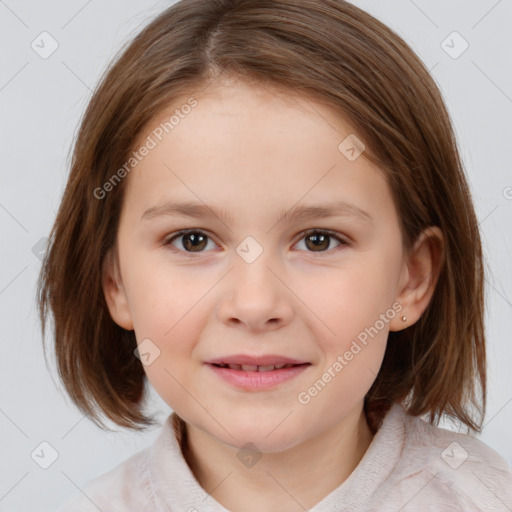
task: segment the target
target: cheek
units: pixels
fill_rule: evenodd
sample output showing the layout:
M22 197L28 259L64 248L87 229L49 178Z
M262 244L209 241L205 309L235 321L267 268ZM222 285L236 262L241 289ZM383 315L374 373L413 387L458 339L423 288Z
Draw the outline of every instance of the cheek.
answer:
M149 345L156 355L152 363L144 366L144 370L150 383L160 396L173 410L182 411L194 408L194 402L190 397L199 395L197 388L199 384L195 377L200 367L200 361L195 359L194 351L200 337L204 322L200 317L200 306L193 307L196 301L192 303L183 299L172 301L168 299L160 301L152 307L150 303L141 306L139 323L135 323L135 331L138 343L149 343L143 340L151 339Z
M385 343L381 343L382 340L374 340L366 346L360 345L357 351L353 349L347 351L352 354L350 360L346 357L347 352L342 352L339 356L324 367L323 372L302 391L298 398L304 414L312 414L327 426L342 419L357 403L362 402L376 378L384 355Z
M383 326L379 320L383 314L389 316L394 313L392 307L394 285L393 280L393 273L385 262L368 254L364 257L357 255L349 262L338 268L330 267L308 275L307 279L297 276L293 290L306 306L305 311L313 324L316 333L322 332L322 338L337 351L341 350L361 333L376 324L379 331L387 332L387 323Z
M130 309L132 313L136 334L146 337L154 336L156 338L169 337L176 328L182 318L187 315L205 292L205 281L191 275L190 270L182 269L174 265L159 253L156 258L134 251L127 260L127 267L130 278L127 293L130 299Z
M178 382L184 384L187 377L185 363L190 359L196 340L200 338L200 320L197 316L199 309L198 301L205 292L198 283L188 283L181 277L179 272L166 265L141 265L133 267L138 269L131 273L132 278L129 284L130 309L132 316L137 342L152 362L143 366L148 378L158 392L165 390L166 397L175 395L180 388Z
M193 350L201 334L207 315L204 309L206 303L205 296L216 282L216 276L206 275L203 279L187 270L182 270L165 261L163 262L154 262L150 265L140 265L130 284L129 296L132 299L130 303L137 343L149 338L160 350L159 365L148 369L148 376L157 378L159 374L168 370L174 373L186 372L183 363L193 358Z

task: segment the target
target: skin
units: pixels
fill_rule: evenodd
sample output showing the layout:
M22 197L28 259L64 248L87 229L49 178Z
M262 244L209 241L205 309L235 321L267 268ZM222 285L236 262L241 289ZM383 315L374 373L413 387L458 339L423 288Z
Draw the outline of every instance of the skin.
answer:
M187 461L200 485L228 510L266 510L297 511L313 507L351 475L373 439L363 411L363 399L377 376L385 351L389 330L400 330L416 322L429 303L439 274L443 239L438 227L426 230L409 253L403 249L398 215L385 177L363 154L351 162L337 147L354 130L321 102L288 95L230 77L222 77L196 98L199 104L132 170L127 179L116 249L104 263L103 288L112 319L127 330L134 329L138 343L149 338L161 353L145 370L149 380L164 401L186 421L189 438ZM211 358L239 353L255 355L280 354L312 363L300 376L267 391L239 390L224 382L203 363ZM298 393L308 390L351 344L358 334L376 323L380 315L392 310L393 302L403 307L331 381L305 406L298 401ZM354 216L319 218L303 221L278 220L280 211L296 206L319 204L342 199L368 211L373 221ZM201 202L226 210L234 218L228 223L213 215L202 219L166 215L140 220L145 211L170 199ZM264 251L250 264L235 251L248 235L254 238ZM194 227L208 237L199 252L193 252L189 238L181 236L164 245L177 231ZM305 230L332 229L346 244L330 238L317 250ZM250 441L263 456L253 467L246 467L236 455ZM185 98L155 118L139 143L176 109Z

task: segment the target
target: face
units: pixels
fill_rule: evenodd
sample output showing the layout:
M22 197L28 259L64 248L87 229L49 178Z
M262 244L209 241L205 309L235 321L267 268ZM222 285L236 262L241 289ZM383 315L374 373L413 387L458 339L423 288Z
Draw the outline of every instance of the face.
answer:
M388 185L380 171L362 154L350 150L354 130L323 104L298 97L285 97L267 89L225 79L195 98L197 104L159 141L136 166L127 178L117 242L117 277L119 287L108 302L114 320L125 328L134 330L143 355L147 378L166 403L190 424L235 448L252 441L261 451L276 451L290 448L340 423L363 399L375 379L383 359L389 330L398 325L400 305L396 303L404 267L399 221ZM154 119L139 145L181 105L187 102L187 98ZM212 363L245 364L220 369ZM197 207L176 208L171 205L191 203ZM273 369L286 363L296 366Z

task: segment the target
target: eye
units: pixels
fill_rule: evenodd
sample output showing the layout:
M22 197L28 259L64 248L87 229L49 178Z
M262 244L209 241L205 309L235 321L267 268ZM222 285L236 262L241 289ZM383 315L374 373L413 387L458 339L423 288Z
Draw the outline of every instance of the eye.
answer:
M189 255L193 253L201 253L207 246L209 241L213 242L207 234L199 230L188 229L190 230L183 230L166 239L164 244L175 247L178 251ZM305 240L305 245L309 252L322 253L329 252L329 248L332 240L338 241L338 246L330 250L334 251L349 243L336 234L327 230L316 230L303 231L300 235L302 237L300 241ZM174 242L179 240L182 240L175 245Z
M175 247L173 241L181 238L182 240L178 245L185 249L180 251L182 252L188 253L201 252L207 246L207 242L209 238L204 232L198 230L194 230L184 230L177 233L173 236L165 241L165 245L171 245Z
M334 251L340 248L340 246L348 245L348 242L343 239L336 234L326 230L310 230L301 233L301 242L304 238L306 247L311 250L307 252L324 253L329 251L330 241L333 239L338 242L339 246L331 250Z

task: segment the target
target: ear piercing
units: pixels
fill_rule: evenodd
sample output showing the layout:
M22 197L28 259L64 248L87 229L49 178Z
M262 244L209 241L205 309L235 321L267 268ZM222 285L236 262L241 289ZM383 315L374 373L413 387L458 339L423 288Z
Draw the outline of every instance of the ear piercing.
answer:
M401 319L403 322L406 322L407 318L406 316L402 316Z

